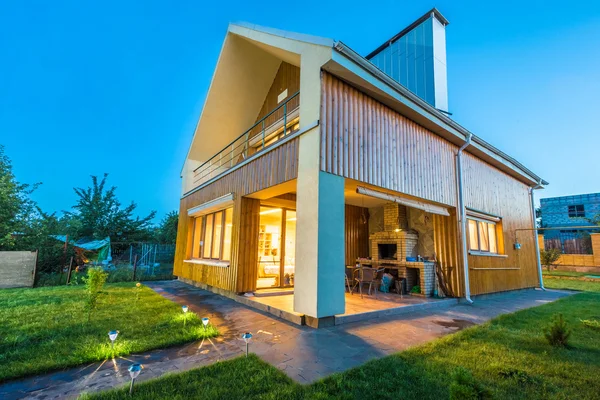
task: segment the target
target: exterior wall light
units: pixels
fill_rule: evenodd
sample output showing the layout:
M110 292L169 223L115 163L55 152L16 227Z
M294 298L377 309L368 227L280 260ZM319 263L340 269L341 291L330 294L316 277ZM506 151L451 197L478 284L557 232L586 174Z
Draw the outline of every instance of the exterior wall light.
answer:
M129 394L132 395L134 383L135 379L139 376L143 367L142 365L138 363L133 363L128 369L131 378L130 389Z
M185 328L187 318L187 314L188 310L189 309L187 305L183 305L182 308L183 313L184 317L184 326Z
M521 242L520 244L517 240L514 244L514 249L516 250L520 250L521 248Z
M252 334L249 332L247 332L242 335L242 339L245 341L246 345L246 357L248 357L248 349L249 343L252 337Z
M119 331L117 330L112 330L108 332L109 339L111 340L111 349L114 350L114 343L117 338Z

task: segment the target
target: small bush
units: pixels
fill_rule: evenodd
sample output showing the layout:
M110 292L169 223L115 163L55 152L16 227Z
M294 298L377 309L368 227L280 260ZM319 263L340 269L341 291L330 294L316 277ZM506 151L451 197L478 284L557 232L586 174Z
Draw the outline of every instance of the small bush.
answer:
M562 314L557 314L559 315L555 316L552 323L546 331L545 336L548 341L550 345L557 347L568 347L568 341L571 334L571 330L569 329L565 320L564 319Z
M530 375L526 372L522 370L510 367L503 367L498 371L498 375L504 378L510 379L514 379L519 385L537 385L542 383L539 379Z
M550 271L554 267L556 262L560 258L561 254L561 250L554 248L550 248L552 249L540 250L540 260L542 265L546 266L547 270Z
M101 269L103 268L98 267L94 268L88 268L87 276L84 280L86 288L86 292L87 296L86 306L88 313L88 322L91 318L91 315L96 308L97 304L97 300L100 293L106 281L108 274Z
M450 386L450 400L482 400L491 398L491 393L476 380L468 370L462 367L458 367L454 372L452 378L452 382Z
M416 285L418 286L413 286L410 292L413 293L421 293L421 291L420 286Z
M600 321L596 320L581 320L582 323L585 327L590 328L594 330L599 330L600 332Z

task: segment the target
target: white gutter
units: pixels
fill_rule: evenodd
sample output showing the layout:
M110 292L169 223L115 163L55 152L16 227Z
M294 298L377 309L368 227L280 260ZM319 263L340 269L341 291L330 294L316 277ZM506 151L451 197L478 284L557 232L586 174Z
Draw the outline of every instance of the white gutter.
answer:
M469 133L466 137L466 142L462 145L457 152L456 160L458 199L459 223L460 224L462 253L464 272L465 300L470 304L474 303L470 296L469 267L468 262L466 226L466 208L464 203L463 190L462 156L463 151L471 144L472 134Z
M538 240L538 236L537 225L535 215L534 190L537 189L542 188L541 181L539 181L537 185L529 188L529 192L531 204L533 230L534 236L534 243L536 255L537 265L539 284L540 289L546 290L543 284L542 268L541 265L540 252Z

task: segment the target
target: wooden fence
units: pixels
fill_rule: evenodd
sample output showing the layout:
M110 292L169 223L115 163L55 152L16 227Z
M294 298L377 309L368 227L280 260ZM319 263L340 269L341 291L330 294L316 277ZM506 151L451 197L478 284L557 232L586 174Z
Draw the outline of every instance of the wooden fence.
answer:
M0 251L0 289L5 288L33 287L35 277L37 257L37 251L32 252L28 251Z
M591 254L571 254L574 253L579 253L579 249L575 248L577 245L573 243L563 243L564 252L556 263L557 266L574 267L600 267L600 233L590 234L591 246ZM540 250L543 250L547 248L561 248L561 245L553 245L552 239L545 243L543 234L538 234L538 242Z

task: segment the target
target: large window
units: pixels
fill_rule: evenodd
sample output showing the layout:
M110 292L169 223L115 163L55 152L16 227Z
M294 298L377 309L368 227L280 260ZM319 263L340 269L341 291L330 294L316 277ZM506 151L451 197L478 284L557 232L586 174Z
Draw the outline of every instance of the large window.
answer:
M193 258L197 258L229 261L231 257L232 216L232 207L227 209L195 218L194 220L193 253Z
M498 250L497 229L496 222L488 221L477 219L467 218L468 224L469 248L472 251L498 254Z
M585 214L584 205L572 205L568 206L568 214L570 218L580 218L585 217Z

